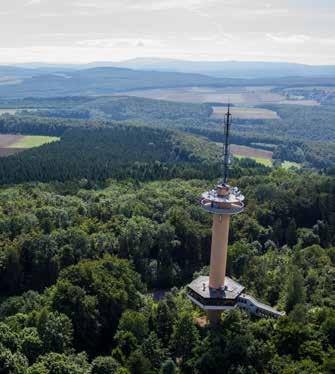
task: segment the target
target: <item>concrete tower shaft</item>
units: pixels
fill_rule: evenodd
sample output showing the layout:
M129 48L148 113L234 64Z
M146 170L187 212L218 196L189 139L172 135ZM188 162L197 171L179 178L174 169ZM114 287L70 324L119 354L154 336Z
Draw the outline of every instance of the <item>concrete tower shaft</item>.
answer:
M219 289L224 287L225 278L226 270L227 254L229 231L230 215L214 215L213 218L212 234L211 253L210 264L209 287L215 289Z
M211 249L209 287L213 289L224 289L225 285L225 279L227 256L229 232L230 216L240 213L244 210L244 205L243 203L244 197L236 187L232 188L227 185L218 185L215 190L208 191L202 194L201 205L204 210L213 214L212 236Z

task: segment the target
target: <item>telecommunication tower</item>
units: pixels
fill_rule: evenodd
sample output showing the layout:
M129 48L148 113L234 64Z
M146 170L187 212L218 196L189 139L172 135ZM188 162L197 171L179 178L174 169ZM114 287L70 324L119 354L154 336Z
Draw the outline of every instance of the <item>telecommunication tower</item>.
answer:
M228 109L225 115L224 128L223 168L222 172L223 176L222 180L218 183L214 189L204 192L201 197L201 206L203 210L213 215L212 235L210 265L210 272L209 276L200 276L188 285L188 297L195 304L207 312L208 318L213 325L219 320L222 311L232 309L238 307L242 308L253 314L263 317L269 317L278 318L286 313L280 312L269 306L259 302L252 297L244 293L244 287L226 275L226 269L230 218L244 211L244 197L237 187L233 187L228 184L229 164L229 139L232 120L230 105L228 105Z

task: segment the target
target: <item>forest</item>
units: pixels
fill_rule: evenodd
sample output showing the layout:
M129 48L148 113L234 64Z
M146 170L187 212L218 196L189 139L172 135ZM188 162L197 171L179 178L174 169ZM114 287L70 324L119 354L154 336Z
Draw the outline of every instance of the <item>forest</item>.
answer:
M289 140L282 130L268 131L275 122L234 122L231 143L271 148L276 160L291 160L304 164L304 168L285 170L276 164L272 169L249 159L232 159L229 169L230 184L240 188L246 197L246 211L233 218L230 229L227 274L246 287L249 294L287 314L276 320L258 318L238 309L223 313L216 329L205 323L204 312L193 305L186 297L186 287L196 276L208 274L211 239L211 217L200 208L199 199L202 192L212 188L221 176L221 165L223 129L220 121L211 118L212 109L209 104L187 104L120 96L0 100L0 107L16 107L20 111L15 115L4 114L0 118L0 133L59 136L61 140L0 159L0 373L12 374L305 374L334 373L335 361L335 179L331 167L334 163L328 117L332 118L332 108L324 112L323 125L310 136L301 123L291 119L296 110L310 127L318 117L318 113L300 113L301 108L278 106L282 124L291 132Z
M106 95L117 92L122 92L130 90L168 87L172 87L220 85L224 86L235 83L239 84L241 80L217 78L199 74L189 74L174 72L140 71L130 69L110 67L97 67L93 68L64 71L51 71L45 70L35 74L31 72L30 76L25 76L15 80L15 72L11 75L14 79L14 84L9 82L0 86L0 95L5 97L18 98L23 98L32 96L45 98L50 97L65 96Z
M319 171L271 169L249 159L235 160L230 167L230 184L238 186L246 196L246 211L232 220L227 273L246 286L249 293L287 313L277 320L259 319L239 310L224 313L216 329L202 323L204 314L186 299L186 285L199 274L208 274L211 234L211 217L200 208L199 199L202 192L214 186L220 176L220 149L205 136L199 137L171 128L165 129L143 125L141 121L88 120L51 118L35 116L2 116L2 131L10 132L14 127L60 135L62 140L0 160L0 366L2 373L27 374L165 374L316 373L335 373L335 178Z
M218 143L223 135L222 120L211 117L213 110L210 103L202 104L190 104L123 96L103 97L74 97L10 99L0 99L0 107L4 108L8 107L18 109L18 113L14 115L5 114L0 117L0 133L20 133L28 135L42 135L61 136L66 130L81 127L88 128L109 127L117 123L138 126L153 126L159 128L177 130L190 133L196 136L201 136ZM232 134L232 142L242 145L255 146L261 148L265 145L271 144L274 154L274 158L279 163L286 160L300 163L300 164L333 173L335 162L335 151L333 129L335 110L330 106L268 105L265 107L278 113L280 118L275 120L252 120L234 119L234 126Z
M147 181L132 179L117 181L113 179L94 184L86 179L48 183L30 183L2 188L0 195L1 206L0 223L1 230L0 313L0 367L6 373L151 373L333 373L335 358L334 270L335 256L334 178L304 172L300 173L280 169L266 172L255 163L252 175L232 179L247 196L247 211L232 221L227 274L243 283L253 295L286 311L288 315L277 320L257 319L237 310L224 314L218 327L214 329L196 323L203 313L187 301L184 287L196 274L208 272L211 231L210 217L200 209L198 201L200 193L212 186L215 181L206 179ZM160 300L153 297L155 290L170 290Z
M0 0L0 374L335 374L335 0Z
M86 128L70 129L65 132L61 140L8 157L0 159L0 184L7 184L30 181L50 181L54 180L63 181L70 179L104 180L108 178L126 179L131 178L142 180L164 179L174 177L196 178L213 177L219 174L220 169L217 157L219 153L216 146L211 146L206 140L167 130L156 129L148 127L130 126L116 124L107 128ZM236 172L241 173L237 166Z

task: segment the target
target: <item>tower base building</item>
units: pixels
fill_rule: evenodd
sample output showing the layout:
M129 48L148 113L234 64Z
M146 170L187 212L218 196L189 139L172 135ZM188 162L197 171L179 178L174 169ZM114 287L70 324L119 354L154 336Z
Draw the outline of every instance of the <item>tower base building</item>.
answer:
M193 303L205 311L212 323L216 323L220 317L222 312L237 308L241 308L251 314L264 318L278 318L285 315L285 313L277 310L265 304L258 301L250 295L246 294L244 286L226 276L224 289L217 290L209 287L209 276L200 276L189 284L187 288L187 296Z

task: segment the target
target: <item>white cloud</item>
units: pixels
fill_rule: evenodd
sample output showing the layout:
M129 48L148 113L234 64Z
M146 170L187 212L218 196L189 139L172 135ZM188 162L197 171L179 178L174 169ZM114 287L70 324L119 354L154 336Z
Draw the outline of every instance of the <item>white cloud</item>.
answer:
M102 9L103 7L101 4L100 6L98 2L91 2L81 1L77 1L73 3L73 6L80 8L93 8Z
M29 0L27 3L28 6L32 5L36 5L41 3L43 1L41 0Z
M175 9L194 10L203 9L207 7L212 4L218 3L219 0L152 0L142 0L138 1L130 0L123 0L122 3L117 0L112 0L108 1L104 0L99 0L95 1L89 0L77 0L73 2L73 6L80 8L89 8L94 9L107 10L114 9L133 10L141 12L155 11L170 10Z
M78 41L76 44L81 47L92 47L107 48L111 48L115 47L122 48L147 47L162 47L162 42L158 40L138 38L103 38L101 39L91 39Z
M285 60L309 63L335 63L335 0L329 0L247 0L0 0L1 26L7 33L0 33L0 63L27 59L66 61L70 62L107 59L116 60L135 57L165 57L195 59L240 59Z
M266 35L268 39L277 43L280 43L284 45L293 44L299 45L300 44L307 44L311 46L311 47L315 47L315 45L331 45L335 44L335 38L331 37L316 37L304 34L298 35L276 34L268 34Z
M279 43L298 44L306 43L312 39L310 36L302 34L298 35L277 34L273 34L269 33L266 35L269 40Z
M184 1L178 0L155 0L153 1L145 1L141 3L138 3L130 5L130 8L134 9L143 10L153 10L153 11L157 10L180 9L194 10L203 8L209 5L209 3L217 1L215 0L182 0Z
M289 9L285 8L262 8L258 9L250 9L245 11L251 15L258 16L275 16L285 15L289 14Z

